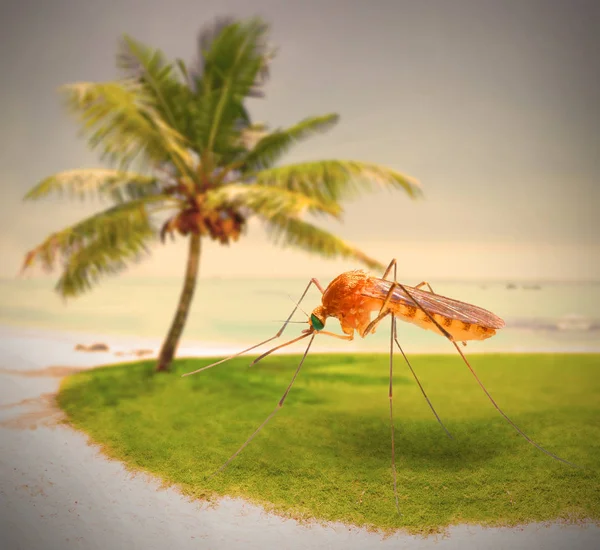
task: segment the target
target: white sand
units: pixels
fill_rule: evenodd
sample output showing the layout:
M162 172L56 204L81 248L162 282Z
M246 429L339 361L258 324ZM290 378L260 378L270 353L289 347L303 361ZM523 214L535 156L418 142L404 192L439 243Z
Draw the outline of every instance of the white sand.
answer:
M126 359L110 353L85 353L72 351L75 343L105 342L112 346L120 344L109 338L85 338L73 335L2 328L0 334L0 549L5 550L138 549L270 549L367 549L372 548L441 549L587 549L600 547L600 526L531 525L516 529L485 529L475 526L458 526L450 529L446 537L421 538L400 534L384 539L380 535L341 525L303 525L265 513L259 508L239 500L225 499L213 508L186 500L174 489L160 489L158 482L144 475L131 475L118 462L106 459L97 448L88 444L86 436L67 427L55 425L61 415L52 406L52 395L57 390L60 378L69 369L47 367L87 367ZM156 348L156 342L135 342L134 348ZM218 354L229 350L183 349L190 354L206 351Z

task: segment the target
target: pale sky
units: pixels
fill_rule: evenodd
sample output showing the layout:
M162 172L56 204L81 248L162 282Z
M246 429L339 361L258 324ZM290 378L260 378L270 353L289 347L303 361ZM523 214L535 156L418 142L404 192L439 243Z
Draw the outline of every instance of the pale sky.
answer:
M63 83L81 80L108 80L117 76L114 59L118 39L123 32L165 51L169 57L195 58L196 32L217 15L261 15L272 24L272 39L279 48L265 100L251 102L252 117L276 127L291 124L309 115L339 112L342 120L332 132L305 142L284 159L287 163L311 159L341 158L378 162L420 179L426 197L416 204L400 192L371 195L346 205L345 223L326 226L384 262L397 256L402 280L410 284L426 279L600 279L600 226L596 212L600 203L600 92L599 39L600 2L579 0L300 1L236 0L200 1L19 0L0 6L0 176L3 180L0 207L0 277L15 277L25 252L52 232L93 211L95 206L56 201L22 204L22 195L42 178L60 170L100 166L62 107L56 89ZM360 266L351 262L324 261L304 253L277 249L269 244L260 227L252 224L246 240L228 248L207 244L201 268L202 276L301 276L331 274ZM179 275L184 269L185 245L158 246L153 258L132 270L133 275Z

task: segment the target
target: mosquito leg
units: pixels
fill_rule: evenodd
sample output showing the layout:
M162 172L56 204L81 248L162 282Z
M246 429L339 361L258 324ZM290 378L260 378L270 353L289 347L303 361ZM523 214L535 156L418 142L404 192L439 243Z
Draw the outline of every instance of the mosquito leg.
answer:
M251 367L260 361L265 357L278 350L289 345L307 337L313 333L305 333L300 336L285 343L275 347L267 351L251 362L250 367Z
M377 325L387 314L391 313L391 310L387 309L387 306L391 300L395 287L399 285L396 280L397 274L397 270L396 259L393 259L384 273L382 279L386 279L386 278L393 267L394 271L394 280L380 309L378 316L372 321L367 326L362 336L365 336L374 331Z
M354 333L341 335L327 331L322 330L315 333L318 335L324 335L329 336L343 340L352 341L354 338Z
M405 353L398 340L397 335L397 327L394 320L394 340L410 370L422 393L438 422L444 430L449 438L452 439L452 436L441 420L426 393ZM423 281L416 286L417 289L426 285L433 294L436 294L428 282ZM394 261L394 282L397 283L397 278L395 260Z
M413 368L398 340L397 335L397 327L394 321L394 339L397 346L401 352L405 361L407 364L424 397L429 405L438 422L451 440L453 438L448 429L444 425L432 404L428 397Z
M547 450L535 442L520 429L503 411L497 404L483 384L461 350L453 340L452 343L458 352L480 386L494 407L517 432L522 436L531 444L539 450L551 457L570 466L577 468L581 467L560 457Z
M385 311L381 311L376 318L372 320L366 328L362 336L364 337L375 330L376 327L383 318L392 313L390 309L386 309ZM385 301L384 304L385 306Z
M282 407L295 381L306 358L315 336L314 332L311 338L300 362L287 388L273 411L269 415L243 444L222 466L207 478L207 480L218 474L220 472L233 460L240 454L243 450L255 437L270 420Z
M393 259L384 273L382 279L386 279L393 267L394 270L394 279L380 309L377 317L368 324L362 336L364 337L375 330L375 328L382 319L392 311L387 307L391 300L394 291L397 286L399 286L396 279L397 275L397 267L396 260Z
M281 336L288 324L299 307L300 304L306 295L312 283L318 288L321 293L324 293L323 287L316 278L312 278L292 311L278 332L270 338L246 349L209 365L188 373L183 374L182 376L189 376L211 368L234 358L242 355L272 341Z
M559 457L541 446L534 441L521 430L502 410L497 404L485 387L477 375L462 351L452 337L412 295L404 286L398 283L419 309L421 309L454 346L473 375L480 386L492 404L496 409L515 430L531 444L539 450L559 461L574 467L579 468L579 466Z
M382 279L386 279L390 272L393 267L394 270L394 282L396 279L396 271L397 263L396 259L392 259L392 260L386 269L382 277Z
M325 291L325 290L320 283L316 278L312 278L309 284L310 287L310 283L314 284L323 295ZM306 289L305 291L298 303L300 303L306 293Z
M397 489L397 473L395 459L395 430L393 416L393 356L394 346L395 317L392 314L391 319L390 342L389 378L389 390L388 394L389 400L391 440L392 465L394 494L396 507L399 515L402 515L400 511L398 494Z
M415 289L419 289L423 287L423 286L427 286L427 287L432 294L436 294L429 283L425 281L423 281L414 287Z
M351 341L354 337L353 333L344 335L337 334L327 331L322 330L317 332L306 332L301 336L290 341L275 347L271 349L264 353L252 362L250 365L251 367L260 361L265 357L269 355L275 351L300 340L306 337L311 334L320 335L325 335L337 338L339 339Z

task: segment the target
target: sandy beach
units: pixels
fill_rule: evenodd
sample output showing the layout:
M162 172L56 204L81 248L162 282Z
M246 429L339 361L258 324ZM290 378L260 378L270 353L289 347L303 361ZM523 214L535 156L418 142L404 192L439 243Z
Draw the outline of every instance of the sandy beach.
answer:
M389 537L342 525L303 524L266 513L260 508L240 500L225 499L213 506L189 501L173 488L161 488L160 481L143 474L132 474L120 463L106 458L98 447L89 442L87 436L61 423L63 416L54 403L54 396L63 377L84 368L137 358L132 352L141 348L156 351L157 341L124 342L115 338L85 337L75 334L3 327L0 333L0 495L0 547L9 550L120 548L211 548L321 548L336 549L371 548L444 549L469 547L482 549L591 548L600 538L600 527L593 525L531 525L514 528L487 529L477 526L454 526L443 536L425 538L399 534ZM197 349L183 343L181 355L218 355L232 350L226 349ZM110 351L98 352L74 351L75 344L89 345L95 342L107 343Z

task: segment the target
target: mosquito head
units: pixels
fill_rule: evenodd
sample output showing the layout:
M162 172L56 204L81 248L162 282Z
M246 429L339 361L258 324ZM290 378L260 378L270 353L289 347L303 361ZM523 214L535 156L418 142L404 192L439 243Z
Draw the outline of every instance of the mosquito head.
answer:
M323 306L319 306L315 308L309 318L309 324L312 330L320 331L324 328L326 320L326 315Z

